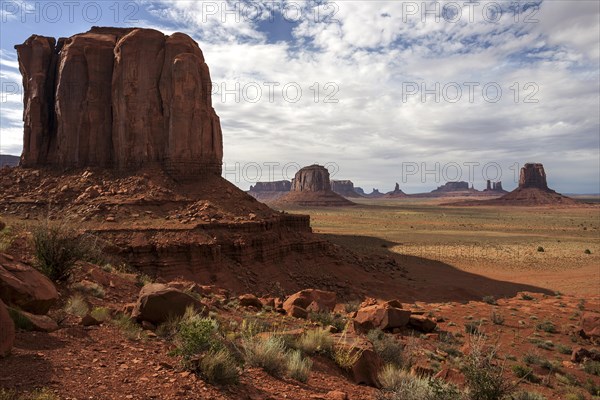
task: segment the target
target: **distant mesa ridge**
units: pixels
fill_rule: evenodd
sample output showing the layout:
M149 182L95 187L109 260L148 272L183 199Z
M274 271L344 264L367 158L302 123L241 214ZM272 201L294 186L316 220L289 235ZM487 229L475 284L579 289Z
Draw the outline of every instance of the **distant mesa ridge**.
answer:
M90 31L59 40L34 34L16 48L24 87L24 145L21 161L23 167L51 166L60 167L97 167L129 170L147 166L158 166L177 178L193 177L205 173L220 175L223 155L220 120L211 104L211 81L208 67L197 43L186 34L176 33L169 36L153 29L93 27Z
M364 190L362 195L360 194L357 189L361 189L359 190L362 191L362 189L354 187L354 183L350 180L331 180L331 187L334 192L344 197L357 198L364 196Z

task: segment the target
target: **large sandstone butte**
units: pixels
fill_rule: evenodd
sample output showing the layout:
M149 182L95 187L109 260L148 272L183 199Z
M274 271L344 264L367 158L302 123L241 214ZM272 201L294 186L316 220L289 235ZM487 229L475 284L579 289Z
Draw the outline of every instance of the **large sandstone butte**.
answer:
M325 167L318 165L313 165L302 168L298 171L292 181L291 191L277 200L278 205L293 204L303 206L349 206L355 204L340 195L332 191L329 172Z
M23 167L53 166L65 168L78 167L108 167L124 170L158 166L176 178L189 178L208 173L220 175L222 159L222 136L219 118L211 105L211 81L208 67L197 43L186 34L176 33L169 36L153 29L93 27L90 31L58 40L48 37L33 35L22 44L16 46L24 89L24 145L21 161Z
M545 170L541 163L526 163L521 169L520 173L519 186L514 190L499 198L489 200L473 201L449 204L450 205L488 205L492 206L496 205L509 206L571 206L581 204L573 199L562 195L549 188L548 188Z

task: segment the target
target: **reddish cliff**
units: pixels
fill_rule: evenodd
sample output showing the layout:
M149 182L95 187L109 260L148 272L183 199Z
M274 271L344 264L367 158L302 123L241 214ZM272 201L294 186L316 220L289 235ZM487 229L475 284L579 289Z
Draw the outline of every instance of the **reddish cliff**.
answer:
M188 178L207 173L220 174L222 158L222 136L219 119L212 107L210 93L211 83L209 71L200 48L189 36L179 33L168 36L152 29L106 28L93 27L89 32L59 39L33 35L21 45L16 46L24 88L24 146L21 164L26 167L45 166L70 167L108 167L129 170L147 166L159 166L177 178Z

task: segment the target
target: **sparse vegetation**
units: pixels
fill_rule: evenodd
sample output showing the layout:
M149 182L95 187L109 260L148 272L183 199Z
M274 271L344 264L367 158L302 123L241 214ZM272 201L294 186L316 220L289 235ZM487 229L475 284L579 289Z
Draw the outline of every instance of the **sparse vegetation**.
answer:
M398 400L458 400L462 399L464 395L455 386L441 382L435 379L424 378L413 375L393 365L389 364L380 371L378 378L382 386L383 392L377 399Z
M228 385L237 383L239 379L238 365L235 359L227 349L222 348L218 350L211 350L202 357L196 369L201 376L210 383L215 384Z
M500 314L493 311L490 318L492 322L496 325L503 325L505 321L504 317Z
M591 360L589 360L584 363L584 371L589 374L593 375L600 376L600 362Z
M10 226L5 226L4 229L0 230L0 252L6 252L11 246L14 240L14 237L12 229Z
M317 322L324 327L331 326L335 327L338 332L340 332L344 330L346 326L346 321L341 315L328 312L311 312L309 315L309 320Z
M497 305L497 302L494 296L484 296L482 300L484 302L491 305Z
M288 373L290 377L297 380L301 382L307 382L313 363L311 359L307 357L303 357L301 352L298 350L293 350L288 352L287 359L287 367Z
M531 301L536 299L532 296L526 293L522 293L521 296L521 298L522 300Z
M81 235L71 228L64 224L51 224L47 222L33 228L32 233L32 238L34 254L36 261L36 267L51 279L58 281L66 280L70 275L75 262L79 260L89 260L96 257L99 251L95 248L96 242L88 235Z
M65 305L64 311L68 313L79 317L83 317L88 314L89 310L89 306L83 297L79 293L74 295L70 296Z
M515 376L521 379L523 379L533 383L537 383L541 380L533 373L533 369L527 366L526 366L518 364L512 367L512 370Z
M98 298L104 298L105 294L104 288L100 285L94 282L86 281L82 281L76 283L72 285L72 289L82 293L91 295Z
M545 252L545 251L544 247L540 246L537 248L538 253L539 252Z
M50 390L51 389L43 388L36 389L30 393L18 394L16 391L9 389L0 388L0 400L59 400L61 399Z
M329 332L322 328L316 328L318 329L308 330L301 335L296 342L295 347L307 354L328 353L332 350L333 341Z
M362 355L363 350L358 347L356 343L349 345L346 342L346 337L345 332L338 340L334 346L332 352L332 358L337 365L341 368L345 370L350 370L356 363Z
M91 317L93 317L96 321L103 322L110 320L111 314L109 309L105 307L95 307L90 313Z
M140 326L132 320L128 315L121 314L112 320L113 324L118 327L124 335L127 338L131 340L137 340L142 338L142 330Z
M243 340L243 347L246 361L249 365L262 368L266 372L274 376L281 376L285 371L287 366L286 347L283 338L275 335L271 335L266 338L260 337L247 338Z
M556 333L558 332L556 327L551 321L547 320L544 321L536 325L536 329L539 330L549 333Z
M548 400L544 396L536 392L520 391L511 396L510 399L513 400Z
M399 368L405 367L409 367L412 362L412 357L409 355L408 357L404 357L404 347L390 335L386 335L382 330L371 330L367 336L373 345L375 351L381 358L384 362Z
M503 375L504 369L503 365L497 363L495 359L498 349L496 346L488 346L483 335L472 335L470 339L471 351L467 358L465 356L465 363L462 370L465 376L466 382L469 389L469 399L474 400L495 400L502 399L510 395L514 390L514 386L505 379Z
M344 306L344 310L349 314L358 311L359 308L361 303L359 300L353 300L355 301L350 301L345 304Z
M572 348L569 346L564 345L559 343L556 347L560 354L570 355L572 352Z

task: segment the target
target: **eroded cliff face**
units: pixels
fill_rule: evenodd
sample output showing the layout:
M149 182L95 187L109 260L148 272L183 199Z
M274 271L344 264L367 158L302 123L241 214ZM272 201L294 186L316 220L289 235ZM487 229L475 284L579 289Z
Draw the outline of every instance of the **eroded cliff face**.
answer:
M331 191L330 175L328 171L325 167L318 165L312 165L303 168L298 171L292 181L291 191L296 192L318 192Z
M192 178L205 173L220 174L222 159L222 135L219 118L212 107L210 94L211 86L210 74L202 53L196 42L188 36L180 33L167 36L155 30L134 28L102 28L94 27L89 32L59 39L58 43L52 38L34 35L17 47L24 88L24 147L21 162L24 167L44 166L69 167L109 167L124 170L129 170L147 166L160 167L176 178Z
M543 165L539 163L527 163L522 168L520 172L519 187L520 189L529 188L535 188L543 190L548 190L546 175Z

